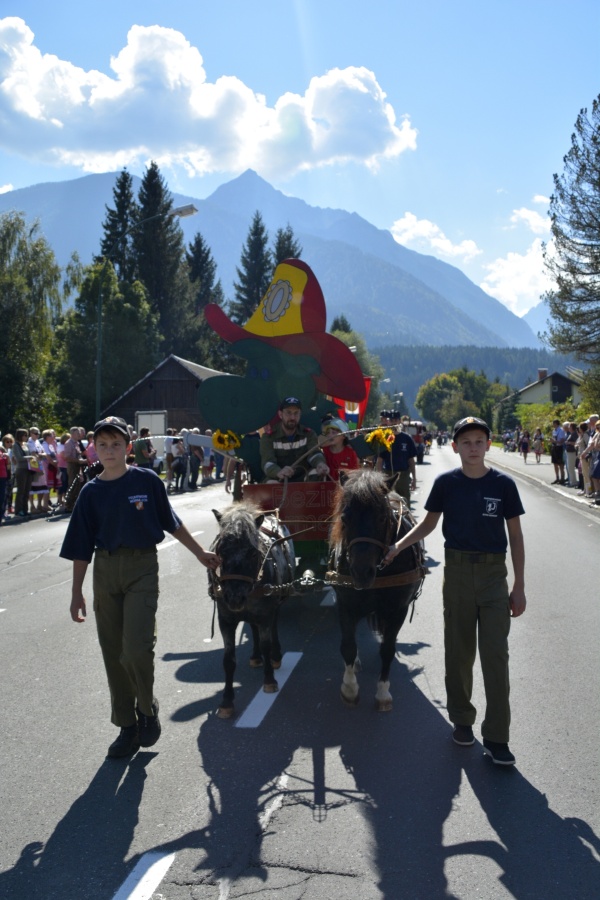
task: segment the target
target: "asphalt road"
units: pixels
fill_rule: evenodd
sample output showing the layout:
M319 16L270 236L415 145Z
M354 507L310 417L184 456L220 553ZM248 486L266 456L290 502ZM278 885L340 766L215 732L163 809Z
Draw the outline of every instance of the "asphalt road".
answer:
M21 900L142 900L225 900L238 897L316 900L531 898L537 900L583 900L600 897L599 713L598 648L600 633L597 574L600 515L565 489L549 488L550 471L493 450L491 464L515 468L525 508L528 610L511 629L512 749L518 759L515 769L502 770L483 757L479 740L472 749L454 746L445 713L441 603L443 543L438 531L426 541L431 570L413 620L401 631L390 685L395 703L392 713L375 713L373 700L377 673L377 644L365 626L361 630L361 702L355 710L344 707L339 698L342 664L334 609L316 596L288 600L282 611L281 631L284 650L301 655L269 712L257 726L243 728L215 716L222 685L220 636L210 639L212 607L207 597L205 570L176 542L165 541L160 550L161 590L156 668L163 734L157 746L126 761L105 760L106 748L116 733L109 720L107 690L92 617L80 626L69 619L70 565L57 557L67 523L35 521L1 529L0 654L0 899ZM210 507L222 508L230 502L220 485L173 499L186 523L207 546L216 528ZM261 672L248 668L249 647L244 634L238 654L237 713L243 715L260 692ZM418 469L417 515L436 473L457 464L451 447L435 448ZM474 702L482 710L482 684L477 672Z

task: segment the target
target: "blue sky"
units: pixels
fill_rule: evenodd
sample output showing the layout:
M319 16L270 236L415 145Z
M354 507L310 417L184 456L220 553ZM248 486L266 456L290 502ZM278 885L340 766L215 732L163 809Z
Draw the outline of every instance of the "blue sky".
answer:
M549 238L547 212L553 173L561 172L577 113L600 93L600 3L596 0L369 0L224 0L176 2L105 0L100 4L62 0L54 4L31 0L0 0L0 191L124 168L141 175L149 159L157 160L171 190L202 198L250 166L280 190L315 205L355 211L409 247L452 263L519 315L537 303L547 284L541 260L541 243Z

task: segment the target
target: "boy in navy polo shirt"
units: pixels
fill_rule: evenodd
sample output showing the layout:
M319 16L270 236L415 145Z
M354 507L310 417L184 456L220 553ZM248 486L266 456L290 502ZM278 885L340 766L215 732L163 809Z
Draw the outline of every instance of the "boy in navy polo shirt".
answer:
M156 743L161 733L157 701L153 694L156 617L159 589L156 545L163 540L165 532L172 533L205 567L216 568L220 561L218 556L203 549L183 524L170 505L163 482L152 470L127 466L126 458L129 435L125 421L118 417L110 417L97 423L94 429L95 446L104 471L83 487L75 505L59 556L74 561L70 613L74 622L85 622L86 611L83 584L89 563L94 555L93 584L94 606L98 635L110 689L112 710L111 721L121 729L119 735L109 748L108 757L123 757Z
M448 716L454 725L453 738L458 745L467 746L474 744L473 727L477 711L471 702L474 663L478 644L486 698L486 713L481 727L484 751L498 765L514 765L515 759L508 746L510 721L508 653L508 637L511 617L518 617L525 611L524 566L525 556L520 517L524 512L514 479L486 466L485 455L490 446L490 429L484 421L473 416L457 421L453 431L453 449L461 458L461 468L437 476L425 506L427 513L423 521L389 549L384 562L389 563L399 552L429 535L443 515L442 529L445 540L445 560L443 594L446 684ZM507 542L510 546L514 578L512 592L508 590L506 560Z

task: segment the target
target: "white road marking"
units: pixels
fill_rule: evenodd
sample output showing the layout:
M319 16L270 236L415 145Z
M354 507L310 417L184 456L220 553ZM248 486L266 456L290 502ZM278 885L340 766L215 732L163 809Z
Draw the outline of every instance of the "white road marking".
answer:
M266 693L261 689L235 724L239 728L254 728L258 727L274 703L293 670L302 657L302 652L288 652L283 655L280 669L275 671L275 675L279 688L279 692L271 693Z
M176 539L172 539L174 540L164 541L157 545L157 550L162 550L169 547L176 545L181 543ZM204 533L204 530L196 531L191 533L195 537Z
M133 870L114 896L112 900L149 900L166 874L176 857L175 853L150 852L143 855Z
M283 805L283 795L288 783L288 774L284 774L279 777L277 783L278 795L269 803L264 812L260 815L258 820L262 831L265 831L273 814Z

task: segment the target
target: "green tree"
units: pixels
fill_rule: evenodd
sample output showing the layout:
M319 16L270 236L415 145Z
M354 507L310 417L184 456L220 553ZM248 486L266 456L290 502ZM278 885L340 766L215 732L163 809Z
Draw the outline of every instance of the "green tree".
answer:
M348 319L342 314L335 317L331 325L330 332L341 332L348 333L352 332L352 328L350 324Z
M118 176L113 190L114 208L106 206L106 215L103 225L103 237L101 241L101 256L96 258L96 262L109 257L117 273L119 280L131 282L135 279L137 259L134 250L134 237L132 231L135 227L135 223L140 220L140 213L134 196L132 175L125 168Z
M172 216L173 206L172 197L156 164L152 162L143 177L138 196L139 214L139 226L132 232L137 264L137 276L146 289L152 310L158 314L160 329L164 338L164 353L183 353L185 346L190 344L188 329L193 318L193 294L187 273L184 268L184 244L182 230L177 220Z
M60 312L62 298L60 286L61 273L51 249L39 231L39 224L27 225L22 213L10 212L0 216L0 313L2 324L0 331L0 423L4 429L12 428L49 415L52 407L53 395L46 380L51 348L53 326Z
M288 223L285 229L281 228L277 230L275 237L272 255L273 263L273 269L284 260L292 258L299 259L302 253L302 248L297 240L289 223Z
M554 190L550 202L551 227L554 244L553 251L548 245L545 249L546 268L557 286L546 295L553 320L549 329L549 341L556 350L571 352L596 366L600 366L600 95L594 100L590 117L587 109L582 109L577 118L569 152L565 155L563 174L554 174Z
M102 290L102 329L103 345L101 403L102 410L157 364L161 356L157 314L152 311L143 285L139 282L119 283L111 263L93 265L89 269L73 308L67 312L56 329L54 379L60 390L59 416L63 422L69 424L75 419L89 423L94 422L96 385L93 357L96 346L98 290Z
M196 340L192 355L195 360L208 367L231 372L239 370L241 361L237 364L232 361L229 345L218 337L205 320L204 313L207 304L212 303L223 307L225 300L220 280L216 280L217 267L209 247L201 234L197 232L186 253L189 279L192 285L194 297L194 312L196 319Z
M240 325L245 323L251 316L257 308L269 285L273 269L272 255L268 249L268 234L260 212L255 212L241 256L240 266L236 268L238 281L234 283L235 299L230 304L229 312L233 321Z
M443 373L434 376L423 384L419 389L415 401L415 405L425 422L434 423L439 427L448 424L442 414L442 408L445 401L462 388L459 381L454 375Z

